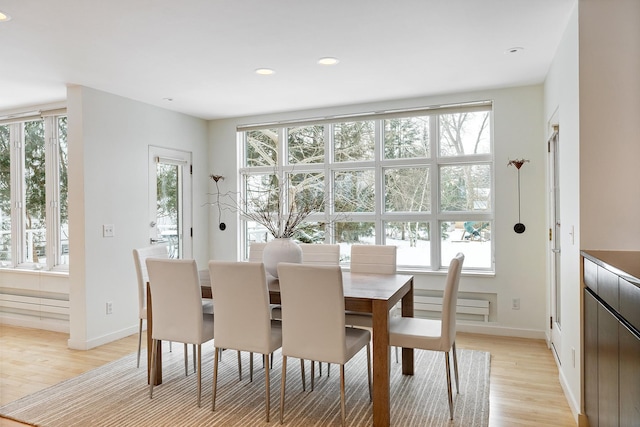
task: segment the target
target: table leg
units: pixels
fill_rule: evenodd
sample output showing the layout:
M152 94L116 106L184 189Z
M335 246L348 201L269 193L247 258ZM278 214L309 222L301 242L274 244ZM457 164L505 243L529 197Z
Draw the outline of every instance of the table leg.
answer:
M411 280L410 285L410 290L403 296L401 304L402 306L402 317L414 317L414 305L413 284L413 280ZM414 348L402 348L402 371L404 375L414 375Z
M152 329L153 323L151 305L151 294L149 285L147 283L147 365L148 383L151 383L151 369L152 341ZM158 385L162 383L162 343L160 340L157 345L156 356L156 362L155 385Z
M389 426L390 422L390 387L389 356L389 342L388 325L389 309L385 300L374 300L372 310L373 332L373 425L376 427Z

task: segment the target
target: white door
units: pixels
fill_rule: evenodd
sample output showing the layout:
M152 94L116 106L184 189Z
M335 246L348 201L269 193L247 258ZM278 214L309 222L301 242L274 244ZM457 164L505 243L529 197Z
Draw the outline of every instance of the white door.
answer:
M550 281L551 285L550 296L550 310L551 344L559 364L561 361L561 329L562 323L561 300L561 267L560 198L559 175L559 130L558 126L554 126L554 131L548 142L549 162L549 191L550 221L549 227L550 259Z
M158 147L149 146L149 235L151 244L163 243L168 245L171 258L192 258L191 175L191 153L183 151Z

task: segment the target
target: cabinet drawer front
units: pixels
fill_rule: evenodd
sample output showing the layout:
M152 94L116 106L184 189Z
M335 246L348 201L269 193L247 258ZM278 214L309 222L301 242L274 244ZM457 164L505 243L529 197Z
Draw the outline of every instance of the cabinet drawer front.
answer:
M583 278L585 285L591 289L592 289L596 294L598 290L597 285L597 272L598 266L593 262L585 258L584 257Z
M620 299L620 313L636 330L640 331L640 287L637 286L621 278L619 281L620 291L619 289Z
M619 276L604 268L598 266L597 273L597 292L599 297L606 302L606 303L617 311L619 310Z

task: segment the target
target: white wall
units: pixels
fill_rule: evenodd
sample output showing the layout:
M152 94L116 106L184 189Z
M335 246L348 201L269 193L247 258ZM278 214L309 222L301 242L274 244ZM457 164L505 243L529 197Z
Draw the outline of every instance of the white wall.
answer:
M552 125L559 124L560 195L561 225L561 310L562 338L558 348L560 380L575 417L580 412L581 400L581 313L580 257L581 227L579 169L580 165L580 151L578 61L578 13L576 7L569 21L545 83L545 99L544 112L547 137L552 133ZM575 363L572 355L575 350ZM573 229L574 235L570 234Z
M194 257L201 266L208 261L207 238L208 209L198 207L204 203L207 189L207 123L202 120L88 88L75 86L68 89L70 267L70 348L87 349L137 332L138 315L137 284L131 249L149 245L148 180L148 146L153 145L191 151L194 159L193 191ZM102 238L102 224L115 224L115 238ZM105 305L107 301L113 302L113 315L106 316Z
M545 184L546 140L543 130L543 86L530 86L517 88L384 102L215 121L210 122L210 172L224 176L225 180L219 183L222 192L237 190L238 148L236 138L236 126L240 124L259 123L271 121L416 107L488 99L494 101L495 202L495 223L493 233L496 249L496 276L465 276L461 282L461 291L483 294L493 301L490 325L460 326L464 329L497 334L537 337L542 338L546 329L545 255L547 228L545 217ZM213 259L236 259L239 255L239 237L236 231L235 215L227 211L222 214L227 226L226 232L218 230L218 212L212 208L210 226L210 254ZM518 219L517 169L507 166L508 161L517 157L531 160L521 168L522 213L521 219L527 228L525 234L516 234L512 228ZM442 290L445 277L441 274L418 274L416 278L416 288L427 290ZM511 298L521 298L521 310L511 310ZM211 193L215 191L214 184L210 182Z
M613 3L606 0L581 0L579 5L580 118L581 247L585 249L640 250L640 228L637 224L640 217L640 188L636 162L640 157L640 59L640 0L619 0Z
M560 380L575 416L580 423L584 423L582 392L582 298L580 249L616 250L640 250L640 231L637 226L637 220L640 216L640 189L635 163L640 154L640 2L633 0L621 0L614 3L606 0L579 0L569 22L545 84L545 120L560 123L561 201L563 231L562 240L562 334ZM571 225L575 231L575 242L569 234ZM576 352L574 364L572 350Z

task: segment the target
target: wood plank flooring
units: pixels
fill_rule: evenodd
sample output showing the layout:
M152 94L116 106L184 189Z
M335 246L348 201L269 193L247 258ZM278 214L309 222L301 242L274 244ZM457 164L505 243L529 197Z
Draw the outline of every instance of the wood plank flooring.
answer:
M545 426L567 427L576 425L558 380L558 371L552 355L545 342L541 340L458 333L457 347L491 352L490 417L490 427ZM137 334L87 351L67 349L67 334L4 325L0 325L0 406L136 351L137 347ZM0 417L0 427L14 427L24 425Z

